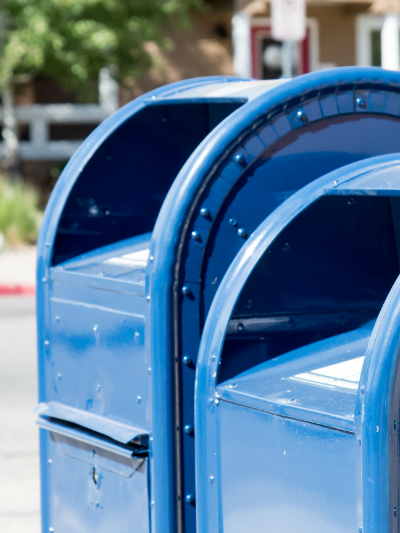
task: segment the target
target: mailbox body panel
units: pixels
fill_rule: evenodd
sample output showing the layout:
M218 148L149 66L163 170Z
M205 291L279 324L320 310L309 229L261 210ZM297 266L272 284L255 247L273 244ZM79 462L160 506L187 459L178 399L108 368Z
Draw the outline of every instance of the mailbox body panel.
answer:
M43 496L43 508L47 511L44 516L43 530L64 533L88 533L95 532L106 533L117 530L122 533L149 533L148 468L147 459L132 459L105 450L92 444L88 444L41 428L42 449L47 451L46 461L42 466L43 485L50 489ZM97 480L95 484L93 468Z
M144 342L144 332L145 318L139 302L135 306L135 295L130 298L132 313L128 314L108 307L111 295L105 291L98 291L102 297L104 306L85 303L78 301L59 299L57 287L53 292L50 307L51 318L50 355L46 365L47 381L47 402L55 401L89 412L111 418L143 428L147 428L149 424L147 417L148 383L148 375ZM136 298L145 302L144 298Z
M246 531L253 533L278 533L293 531L300 533L318 533L322 530L331 533L349 533L357 531L357 475L357 446L353 434L335 430L331 428L279 416L227 402L221 400L219 407L221 473L221 513L224 533L239 533Z

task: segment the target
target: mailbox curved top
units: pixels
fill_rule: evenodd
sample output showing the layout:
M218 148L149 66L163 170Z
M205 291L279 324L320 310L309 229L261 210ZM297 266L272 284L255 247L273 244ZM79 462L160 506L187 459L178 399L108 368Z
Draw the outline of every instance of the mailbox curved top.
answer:
M366 88L387 91L398 86L397 74L378 69L349 67L299 77L293 80L261 81L224 77L200 78L176 83L145 94L124 107L98 127L81 146L68 164L57 183L46 210L38 244L39 258L44 258L45 264L56 264L96 248L122 239L114 235L105 235L101 240L77 244L84 238L77 228L62 228L63 224L74 216L95 218L105 214L100 209L108 210L101 204L107 202L99 189L107 190L109 198L114 189L118 189L131 178L139 190L141 181L146 181L146 167L150 166L152 158L158 159L164 169L172 165L167 181L167 188L159 192L156 206L148 206L153 209L152 220L143 227L130 227L131 233L144 233L153 227L163 200L178 173L179 178L171 189L159 218L159 224L166 236L164 218L171 227L176 227L176 220L171 215L172 211L177 211L183 219L191 204L190 188L199 188L194 183L203 183L208 169L219 160L245 135L268 116L302 102L312 94L322 96L326 93ZM214 115L204 129L181 154L162 152L158 152L157 139L146 139L142 145L138 140L136 129L143 135L143 127L149 128L153 135L159 128L159 116L146 115L129 129L128 125L135 116L139 118L145 108L164 108L170 105L182 110L184 105L219 104L221 109L208 112ZM358 107L360 112L381 112L379 99L365 102L365 107ZM329 116L335 113L344 114L352 111L350 102L343 101L342 109L329 109L329 101L324 115ZM292 119L290 128L301 127L307 119L307 112ZM73 199L78 206L67 205L79 183L81 196ZM68 232L75 244L57 243L57 239L66 241ZM392 114L398 115L397 102L393 101ZM142 151L140 165L134 154ZM288 127L281 123L282 135ZM190 113L192 109L186 108L183 115ZM217 127L224 117L230 118ZM173 131L172 135L179 137L179 132ZM192 121L198 120L198 116L193 116ZM184 116L179 116L177 120L182 121ZM86 229L95 234L97 230ZM165 116L160 121L171 119ZM109 231L101 228L102 233ZM135 176L138 164L140 168ZM98 202L95 193L100 197Z

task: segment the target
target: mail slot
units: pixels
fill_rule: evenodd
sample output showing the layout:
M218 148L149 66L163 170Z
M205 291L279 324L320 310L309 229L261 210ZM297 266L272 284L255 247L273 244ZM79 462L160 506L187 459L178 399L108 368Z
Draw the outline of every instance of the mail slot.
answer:
M223 77L194 79L166 86L134 100L98 127L76 152L60 177L47 206L38 244L38 273L39 421L41 429L41 464L44 531L71 531L71 524L59 516L76 520L76 531L106 531L112 521L118 531L193 532L203 512L194 458L203 430L195 430L195 385L198 352L203 329L221 282L239 252L253 241L252 235L268 216L281 220L285 208L296 193L328 173L349 164L400 151L400 75L376 69L347 68L310 74L291 80L262 81ZM387 232L398 206L395 199L382 210L383 198L364 198L351 207L342 196L331 193L308 207L301 225L290 225L270 263L251 279L229 323L219 373L218 391L242 374L283 355L338 337L363 344L397 275L397 260ZM337 286L334 267L347 242L348 275ZM349 240L333 239L339 229L349 239L363 230L363 262ZM339 422L344 448L352 443L351 419ZM285 292L267 282L272 274L287 272ZM331 268L331 281L327 284L318 269L320 256L326 257L326 269ZM290 273L285 258L309 252ZM336 218L335 227L319 223L328 211ZM367 258L384 257L381 268L369 268ZM347 208L356 219L353 233L347 231ZM287 389L311 385L293 377ZM300 367L295 375L314 373L312 368ZM93 483L99 470L104 471L100 487ZM108 470L100 458L106 445ZM328 352L325 366L337 364ZM208 484L213 487L215 474L207 474ZM265 302L253 296L269 293ZM270 332L268 343L263 337L264 328ZM91 460L90 445L97 452ZM318 287L325 290L318 300Z
M394 324L399 322L400 153L392 156L378 157L346 166L315 181L292 196L264 221L242 249L225 275L207 318L200 350L198 369L196 424L197 434L198 504L202 509L199 530L232 533L242 531L263 532L267 523L270 532L294 530L315 533L323 527L332 531L397 531L399 438L399 347Z

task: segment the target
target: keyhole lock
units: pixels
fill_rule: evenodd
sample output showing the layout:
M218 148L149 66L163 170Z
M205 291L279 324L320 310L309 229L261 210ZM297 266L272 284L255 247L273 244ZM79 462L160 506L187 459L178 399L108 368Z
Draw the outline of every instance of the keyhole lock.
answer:
M97 489L99 488L101 483L102 477L101 473L98 468L94 467L93 467L90 474L92 480L94 484Z

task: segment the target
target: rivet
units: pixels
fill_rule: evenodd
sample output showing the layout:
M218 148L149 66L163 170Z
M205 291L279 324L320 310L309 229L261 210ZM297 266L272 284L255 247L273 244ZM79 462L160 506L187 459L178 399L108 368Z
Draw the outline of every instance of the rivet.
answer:
M209 406L212 406L214 402L213 398L210 398L208 401Z
M139 394L136 398L138 404L140 404L142 399L140 395Z
M183 286L182 289L182 293L187 296L191 294L191 291L189 287L187 286Z
M99 502L95 502L96 509L97 508L99 508L100 504Z
M151 298L150 295L147 295L146 298L147 302L150 302Z
M62 379L62 374L60 373L59 372L56 376L56 378L58 381Z
M242 154L237 154L236 156L235 154L234 160L235 162L243 167L246 167L246 162Z
M148 370L148 374L151 374L151 369L149 366Z
M348 200L348 205L354 205L355 201L354 197L349 197Z
M237 223L236 219L232 218L229 219L229 224L235 227L236 225L237 227Z
M192 426L190 425L186 425L185 427L184 425L184 430L186 434L191 435L194 433L194 430Z
M54 528L52 527L50 527L49 530L49 532L52 532L50 533L54 532Z
M210 477L209 475L209 480L210 484L213 484L215 479L213 475L211 475Z
M243 331L244 330L244 326L243 323L239 323L237 326L237 330L239 331Z
M154 261L154 257L152 254L149 258L149 261L152 262Z
M308 121L308 119L306 115L303 110L298 110L297 112L297 116L303 123L307 123Z
M362 441L361 436L358 436L357 441L358 445L361 445Z
M200 211L200 215L206 218L210 216L210 213L208 209L206 208L202 208Z
M283 250L286 251L288 251L290 247L289 244L290 243L285 243L283 246Z
M193 504L195 500L194 496L191 494L187 494L185 498L187 503L189 504Z
M53 461L52 460L50 457L48 460L48 464L51 465Z
M336 179L333 183L334 186L336 187L339 183Z
M151 501L150 504L151 507L153 508L155 504L155 502L153 501Z
M248 238L247 237L247 233L245 229L243 228L239 228L237 234L238 232L238 236L244 239Z
M93 330L96 331L98 330L98 325L96 325L98 324L94 325Z
M58 323L60 320L60 316L56 316L55 319Z
M102 385L98 384L96 386L96 391L100 391L101 390L101 386Z
M105 211L105 216L110 216L111 212L108 210Z
M219 403L219 399L217 397L215 400L215 403L218 407Z
M188 356L184 356L182 359L183 363L187 366L189 366L193 364L191 358Z
M196 231L192 231L191 236L192 239L199 242L201 241L201 237L200 234Z
M42 278L42 283L45 284L47 283L47 278L43 277L45 278Z
M245 307L249 309L252 307L252 299L251 301L250 299L245 302Z
M365 387L364 385L360 387L360 394L363 395L364 395L365 391Z
M140 333L137 331L135 331L134 335L134 339L136 342L139 341L140 337Z
M49 346L50 343L49 340L46 340L44 343L45 346Z
M365 109L366 107L366 103L364 99L365 98L360 97L356 99L356 103L360 108Z
M358 533L362 533L363 529L361 525L358 527Z
M216 356L214 354L211 356L211 360L214 361L216 360Z
M46 242L46 247L51 247L51 243L50 242Z

